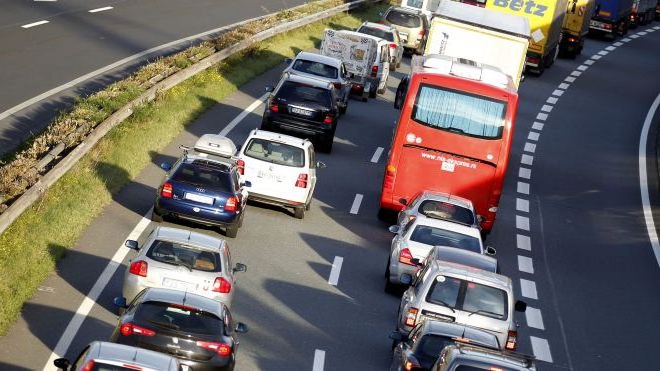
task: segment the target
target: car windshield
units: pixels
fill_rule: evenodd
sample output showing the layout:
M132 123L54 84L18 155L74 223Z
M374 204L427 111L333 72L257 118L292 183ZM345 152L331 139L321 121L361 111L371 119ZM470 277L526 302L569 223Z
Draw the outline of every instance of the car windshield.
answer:
M279 99L290 102L308 102L315 103L323 107L327 108L331 107L331 102L332 102L330 90L311 86L300 83L296 83L291 81L286 81L280 88L276 95Z
M415 28L420 27L421 23L420 16L413 14L408 13L394 10L389 12L386 17L386 20L392 24L408 28Z
M458 278L440 275L435 280L426 298L427 302L469 312L502 320L506 320L508 316L507 307L507 293L500 289L494 287L472 282L465 281Z
M298 71L311 74L322 77L326 78L335 79L338 77L338 69L332 66L318 62L310 61L302 59L296 59L291 69Z
M135 314L135 318L152 324L157 327L167 328L167 329L185 333L207 335L217 335L223 333L224 325L221 319L211 313L182 305L155 301L150 301L140 304Z
M428 217L453 221L468 225L472 225L475 224L475 219L474 214L470 209L447 202L436 200L425 200L419 205L418 212Z
M481 253L481 246L478 238L440 228L419 224L418 224L413 231L409 238L411 241L433 246L445 246L454 247L474 252Z
M295 167L303 167L305 163L304 149L286 144L253 137L248 144L244 153L246 156L260 160L280 165Z
M417 94L412 113L412 119L423 125L457 134L487 139L498 139L502 137L504 125L504 117L507 105L502 101L448 89L426 84L422 84Z
M357 32L366 34L370 35L387 40L388 41L393 41L393 34L391 31L387 31L375 28L364 26L363 26L359 28Z
M147 253L147 257L159 262L179 266L183 266L190 269L211 272L221 272L221 259L219 253L190 246L174 242L160 240L156 240L150 247Z
M179 182L187 183L198 186L211 188L219 191L228 192L232 192L231 181L226 166L222 165L217 166L213 163L200 160L196 160L192 163L186 162L182 163L176 170L170 179Z

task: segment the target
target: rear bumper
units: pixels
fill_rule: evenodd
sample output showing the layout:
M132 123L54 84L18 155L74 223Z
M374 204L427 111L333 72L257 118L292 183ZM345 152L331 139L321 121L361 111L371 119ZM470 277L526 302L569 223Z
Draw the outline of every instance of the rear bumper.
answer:
M308 137L324 137L333 135L333 125L321 123L312 123L287 119L273 115L265 115L263 121L265 125L276 130L291 132Z
M149 283L146 278L134 275L127 272L124 281L122 289L122 294L128 304L143 290L147 288L154 287L160 288L164 286ZM206 291L206 292L198 290L193 292L194 293L224 304L229 308L231 308L233 288L229 294L220 294L210 291ZM174 265L172 269L177 269Z
M306 200L289 200L268 195L256 193L249 193L248 199L262 203L280 206L289 207L298 207L306 205Z
M202 206L194 205L181 200L160 198L159 196L154 205L154 212L159 215L164 216L168 216L187 220L204 225L211 226L231 227L238 224L240 215L242 211L234 212L226 212L220 208L211 208Z

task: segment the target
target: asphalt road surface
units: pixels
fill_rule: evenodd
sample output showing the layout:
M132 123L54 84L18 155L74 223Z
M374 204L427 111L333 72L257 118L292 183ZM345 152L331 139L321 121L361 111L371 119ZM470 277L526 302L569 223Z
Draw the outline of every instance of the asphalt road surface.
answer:
M640 34L619 44L589 39L583 54L575 60L560 60L540 78L529 77L520 87L521 96L514 144L498 219L487 243L497 248L502 272L513 279L517 297L529 303L528 313L516 316L519 325L519 351L538 356L540 370L656 370L655 344L660 344L660 301L655 284L660 281L660 270L647 235L640 193L638 162L640 132L651 104L660 91L660 66L660 26L655 32ZM302 221L279 209L250 204L238 238L229 240L233 261L247 263L249 270L241 275L232 311L235 319L247 323L251 331L240 337L237 370L386 370L390 360L389 332L393 329L399 298L385 293L383 277L391 235L376 217L382 174L397 112L392 107L393 92L407 65L391 76L386 94L367 103L351 100L347 115L341 118L332 154L317 155L328 167L319 171L319 180L312 208ZM96 219L24 309L23 315L0 342L0 370L42 369L55 348L72 341L65 354L72 359L88 341L108 338L117 321L111 299L119 294L126 263L121 246L126 238L148 233L155 225L142 217L147 214L163 172L156 165L179 156L178 144L193 144L200 134L218 132L263 94L263 86L274 84L280 71L268 72L203 115L161 154L154 154L153 163L115 197L114 202ZM258 106L227 135L241 144L251 129L258 127L263 106ZM113 257L124 264L107 271L108 286L94 284ZM85 316L79 329L60 339L71 320ZM657 194L657 169L654 161L649 161L652 191ZM215 235L217 231L184 224L188 228ZM95 305L83 299L99 292ZM380 146L386 150L378 159L374 155ZM328 283L333 269L337 284Z
M0 155L8 151L26 137L43 129L58 112L66 107L75 95L85 95L129 73L146 60L187 47L192 42L186 42L163 49L99 74L20 110L11 109L36 97L116 62L155 47L244 20L305 3L305 0L268 0L233 2L214 0L181 1L177 0L57 0L51 1L5 0L0 3L0 93Z

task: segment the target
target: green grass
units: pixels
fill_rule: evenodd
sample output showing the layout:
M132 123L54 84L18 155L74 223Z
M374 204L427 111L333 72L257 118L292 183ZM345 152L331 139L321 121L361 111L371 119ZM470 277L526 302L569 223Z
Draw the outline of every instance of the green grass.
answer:
M246 58L236 56L186 81L161 95L154 101L140 108L126 121L111 131L69 172L52 187L10 227L0 237L0 334L4 335L17 317L24 302L32 296L37 288L53 270L58 260L64 256L67 248L73 246L84 230L112 200L112 195L120 190L151 161L150 152L159 152L202 113L252 79L281 63L284 57L292 57L300 50L310 49L317 46L326 27L357 27L362 21L375 18L388 5L380 4L349 15L345 14L274 37L249 49ZM103 101L88 103L109 109Z

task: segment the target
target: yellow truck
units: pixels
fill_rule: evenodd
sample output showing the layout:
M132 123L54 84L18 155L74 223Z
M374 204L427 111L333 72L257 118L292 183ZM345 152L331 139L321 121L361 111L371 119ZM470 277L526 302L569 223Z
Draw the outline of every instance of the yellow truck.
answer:
M563 35L560 44L560 55L573 58L580 54L583 48L585 38L589 31L590 21L594 13L596 5L596 0L568 0L567 5L566 14L563 26Z
M485 5L486 9L491 9L506 13L523 16L529 19L531 31L531 36L527 54L526 64L528 70L537 74L542 74L545 68L550 67L554 62L557 56L566 12L567 0L486 0Z

